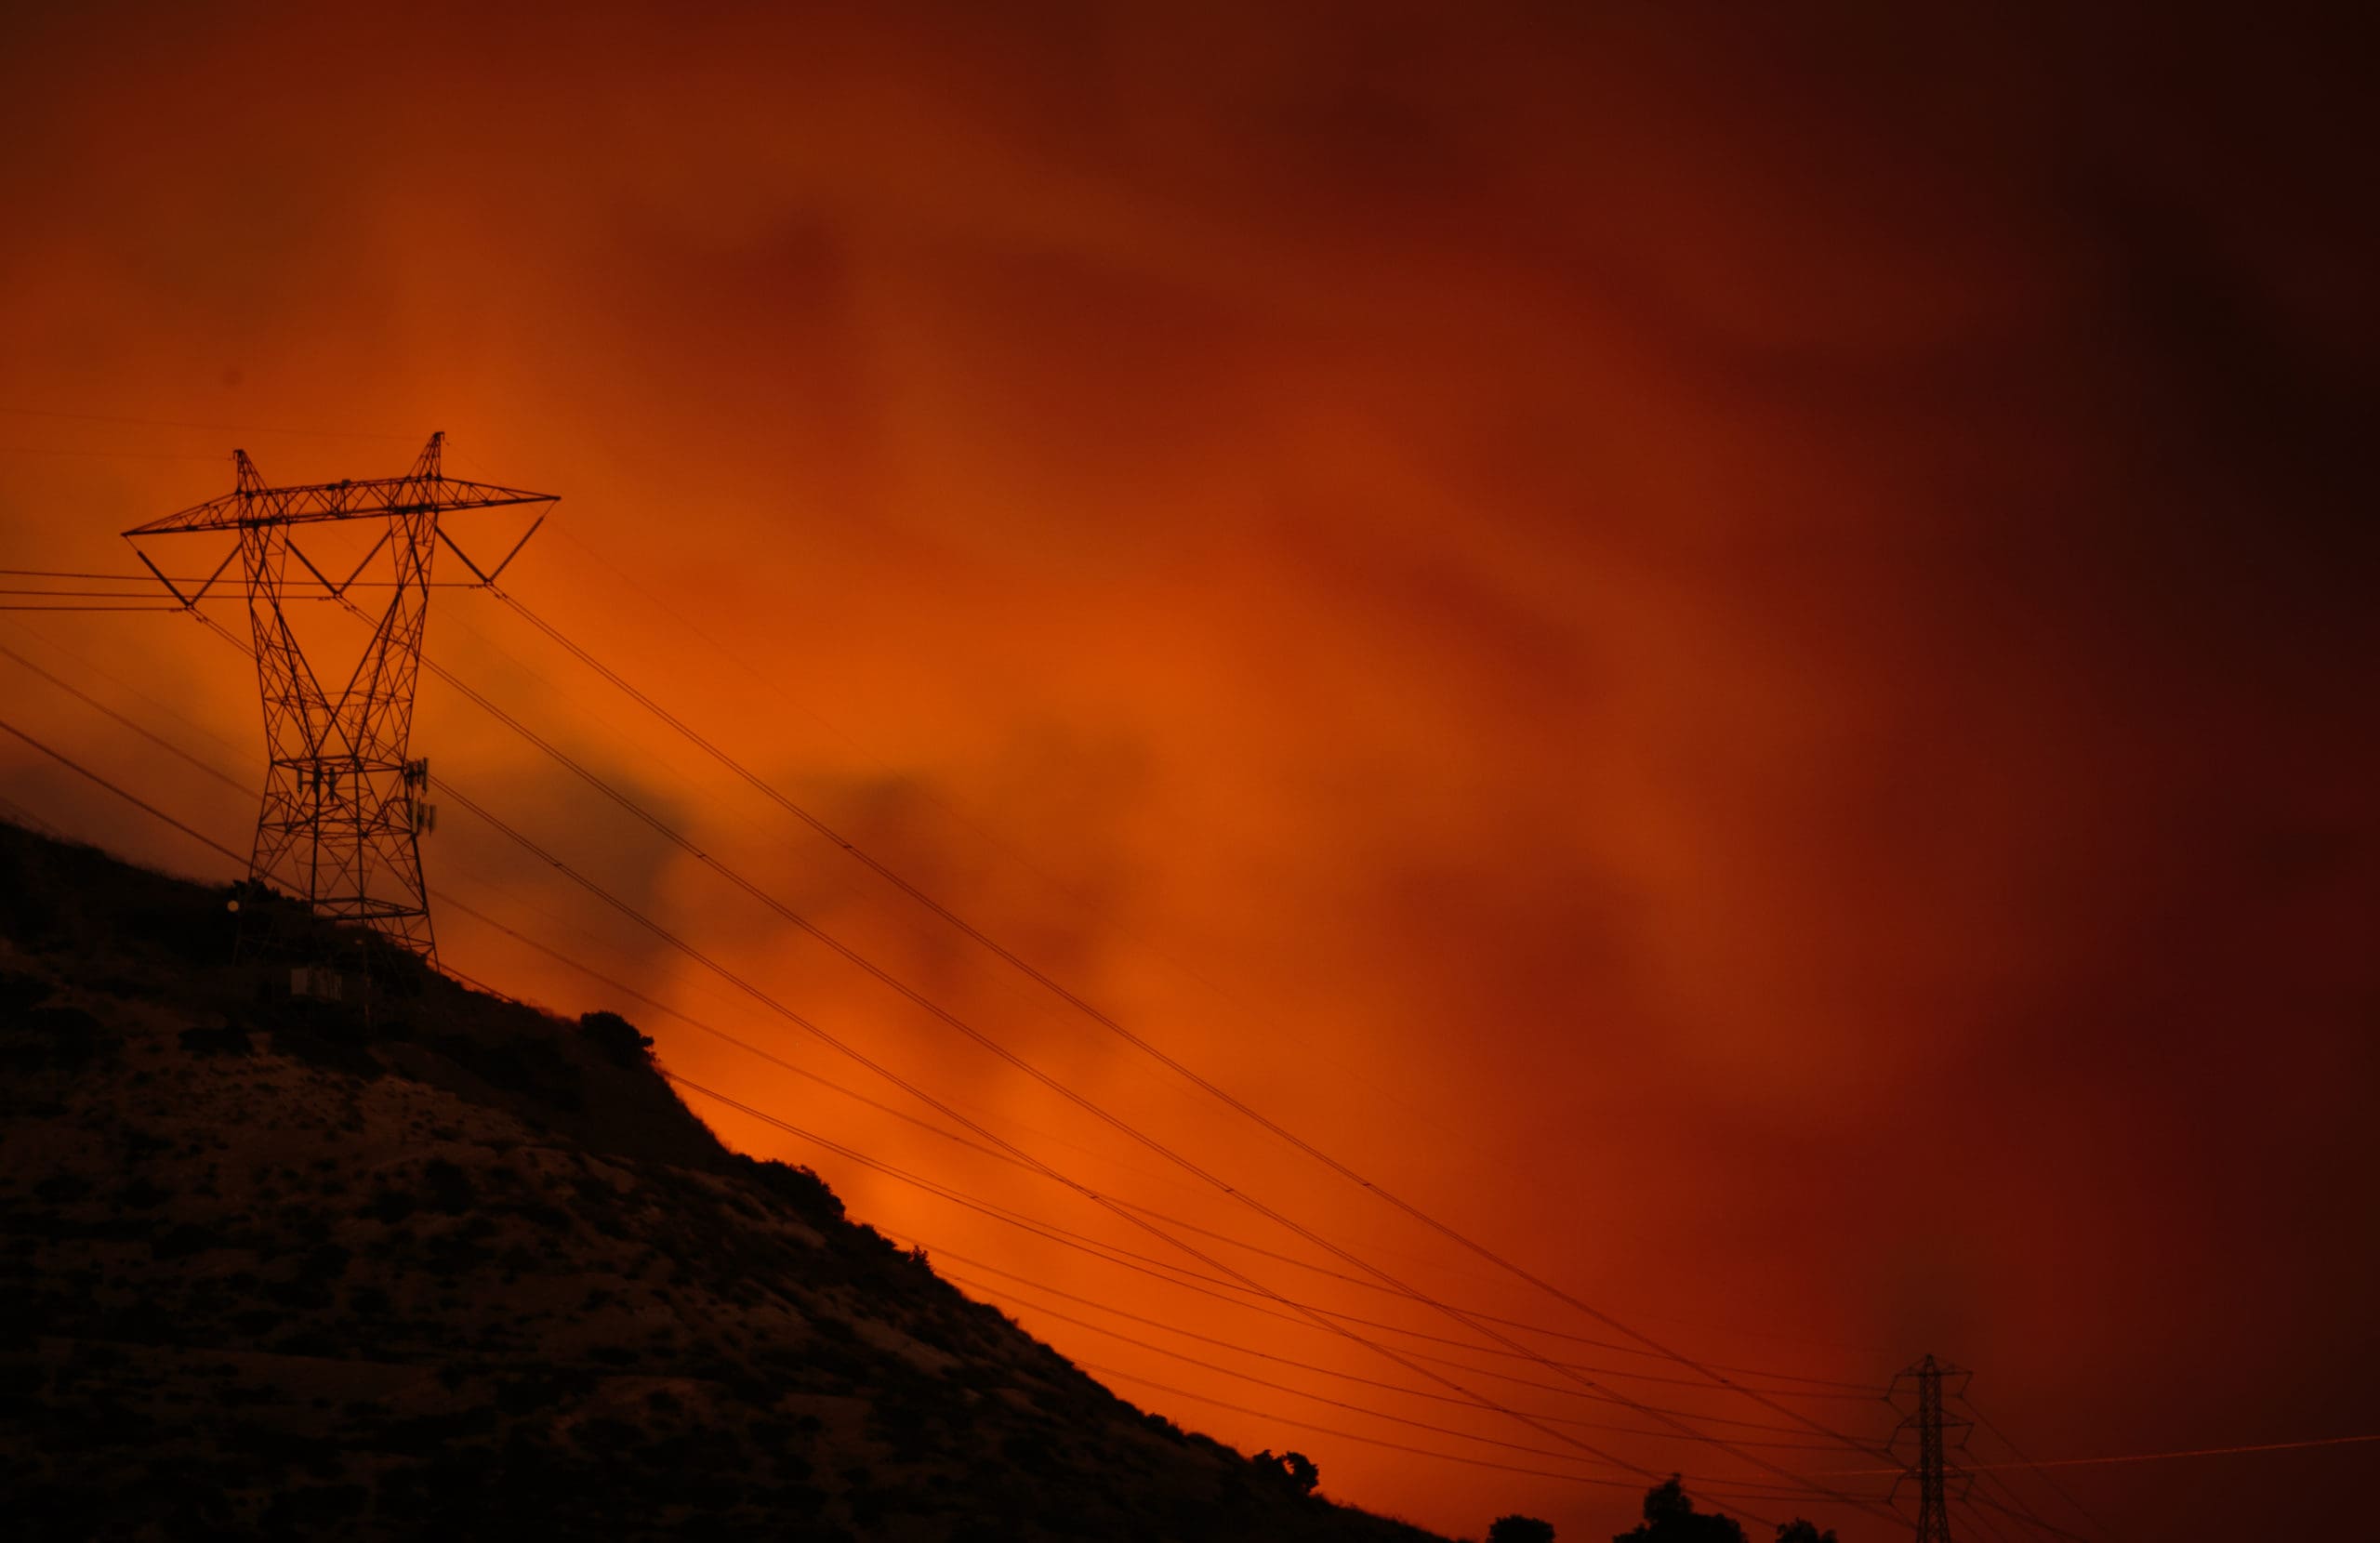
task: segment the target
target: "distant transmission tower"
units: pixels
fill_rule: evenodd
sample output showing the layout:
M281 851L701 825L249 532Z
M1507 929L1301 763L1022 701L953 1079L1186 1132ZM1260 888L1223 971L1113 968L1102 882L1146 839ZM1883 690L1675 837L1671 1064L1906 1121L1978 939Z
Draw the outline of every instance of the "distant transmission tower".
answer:
M506 506L551 504L555 495L445 478L442 468L443 432L433 434L410 470L401 477L267 488L245 451L235 451L236 484L231 493L123 533L142 560L185 607L194 609L237 557L243 562L270 762L249 877L303 901L323 917L364 927L428 959L436 956L418 846L431 812L421 800L428 763L410 758L409 744L434 549L443 541L483 584L493 582L543 521L543 511L493 571L483 571L439 523L443 514ZM325 691L290 628L284 603L294 599L343 599L356 587L389 591L388 604L351 674L336 697ZM187 593L139 548L141 536L232 532L238 542L206 579ZM352 571L335 583L296 545L296 526L360 520L386 526ZM305 572L292 589L286 564L294 555Z
M1958 1431L1957 1447L1964 1452L1967 1422L1945 1415L1943 1384L1947 1378L1959 1378L1962 1392L1971 1374L1928 1355L1897 1375L1892 1385L1897 1404L1904 1381L1915 1382L1916 1406L1905 1415L1894 1438L1893 1448L1897 1454L1903 1436L1915 1435L1916 1458L1894 1484L1896 1497L1900 1484L1914 1479L1920 1489L1920 1505L1915 1535L1916 1543L1951 1543L1948 1511L1950 1476L1955 1471L1948 1463L1946 1431Z

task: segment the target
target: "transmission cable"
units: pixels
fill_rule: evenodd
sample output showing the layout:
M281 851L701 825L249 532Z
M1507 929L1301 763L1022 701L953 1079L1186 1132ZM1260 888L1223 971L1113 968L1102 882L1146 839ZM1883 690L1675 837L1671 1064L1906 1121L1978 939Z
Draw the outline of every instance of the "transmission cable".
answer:
M2052 1472L2043 1465L2030 1464L2041 1479L2096 1530L2111 1537L2115 1531L2094 1513ZM2029 1454L2017 1445L2011 1437L1964 1393L1956 1394L1962 1405L1984 1429L2021 1461L2031 1463Z
M1041 1159L1036 1157L925 1090L922 1087L894 1072L889 1067L868 1056L863 1051L787 1005L757 984L747 980L618 897L611 893L595 881L570 865L563 860L507 824L448 783L442 780L440 785L445 794L493 828L503 834L559 872L625 915L668 945L718 975L798 1028L901 1088L914 1098L941 1113L947 1118L1016 1155L1092 1202L1132 1225L1149 1233L1190 1257L1239 1281L1252 1289L1287 1306L1297 1307L1290 1299L1236 1268L1202 1251L1194 1246L1169 1233L1161 1226L1123 1207L1105 1195L1064 1174ZM1869 1509L1851 1497L1818 1485L1809 1484L1787 1470L1755 1455L1733 1447L1724 1439L1695 1431L1690 1427L1653 1410L1644 1410L1667 1423L1678 1425L1684 1432L1739 1457L1757 1466L1772 1470L1791 1484L1813 1490L1837 1499L1842 1503L1863 1509ZM1420 1375L1468 1395L1470 1391L1451 1379L1408 1358L1399 1352L1368 1339L1320 1314L1307 1313L1316 1324L1355 1343L1360 1344ZM1620 1457L1536 1420L1526 1415L1483 1399L1500 1412L1552 1438L1580 1448L1601 1460L1627 1470L1649 1477L1657 1477L1650 1469L1624 1458ZM1153 1149L1197 1172L1204 1172L1160 1143L1140 1132L1127 1123L1116 1122L1118 1128L1150 1145ZM251 651L211 618L192 610L192 614L238 651L253 658ZM440 678L476 699L478 694L443 669L424 658L424 665L439 674ZM996 1052L1030 1074L1042 1078L1048 1077L1003 1047L998 1047ZM654 816L639 809L614 790L612 796L635 811L641 817L659 829L668 830ZM1096 1111L1099 1107L1051 1079L1048 1079L1052 1088L1082 1102L1087 1109ZM1481 1329L1482 1334L1501 1339L1517 1349L1519 1345L1493 1330ZM1612 1392L1611 1396L1640 1409L1644 1406L1620 1393ZM1432 1303L1442 1311L1460 1319L1459 1313L1439 1304ZM1238 1195L1242 1193L1216 1180L1227 1193ZM550 752L576 769L576 763L568 761L557 749ZM987 1048L996 1047L997 1043L985 1036L983 1041ZM1311 1240L1325 1247L1335 1247L1317 1238ZM687 843L687 850L702 856L698 849ZM1115 1117L1098 1110L1104 1118L1115 1121ZM723 865L706 858L723 872L727 871ZM1242 1196L1251 1205L1262 1206L1250 1197ZM1429 1301L1426 1298L1416 1292L1416 1299ZM954 1016L949 1020L955 1024L962 1022ZM592 774L582 771L582 774L594 781ZM1765 1520L1746 1512L1754 1521ZM971 1036L981 1032L969 1029ZM1587 1380L1567 1373L1583 1383ZM1295 1226L1283 1219L1282 1224ZM533 742L543 745L532 735ZM776 903L772 901L773 909Z
M1875 1450L1776 1405L1757 1390L1737 1383L1711 1364L1692 1358L1580 1299L1373 1181L1327 1152L1265 1114L1072 991L847 837L709 740L509 593L491 584L488 591L551 640L749 785L919 903L1109 1032L1282 1141L1443 1236L1580 1312L1722 1387L1729 1388L1855 1449Z
M1493 1328L1466 1316L1462 1312L1408 1285L1387 1272L1331 1242L1257 1199L1246 1191L1232 1185L1163 1142L1149 1135L1040 1069L985 1033L938 1004L853 949L804 917L787 906L739 873L711 854L570 756L534 732L518 719L492 702L452 672L425 655L422 659L423 667L428 668L443 681L455 689L561 764L683 851L749 894L756 900L861 969L941 1021L961 1033L983 1048L1118 1131L1182 1167L1273 1221L1344 1261L1375 1276L1416 1300L1426 1304L1470 1328L1484 1338L1490 1339L1545 1365L1574 1379L1593 1385L1578 1374L1569 1371ZM1706 1379L1743 1394L1775 1412L1785 1414L1805 1424L1812 1430L1858 1450L1875 1450L1851 1438L1791 1411L1762 1391L1733 1380L1664 1346L1605 1314L1562 1294L1578 1307L1608 1325L1704 1376ZM536 851L554 866L582 884L588 883L558 859L537 848L525 837L454 789L451 784L442 784L456 800L494 827L506 834L517 842ZM1752 1454L1736 1452L1732 1454L1771 1470L1791 1484L1807 1484L1802 1477ZM249 652L211 618L192 611L193 615L218 632L244 653ZM1699 1432L1681 1425L1680 1429L1686 1432L1711 1443L1723 1450L1730 1450L1725 1439ZM1472 1244L1451 1229L1434 1223L1449 1236L1460 1239L1494 1260L1498 1258L1482 1246ZM1849 1497L1827 1491L1821 1486L1817 1486L1819 1492L1846 1505L1860 1507L1861 1503ZM657 924L646 923L649 927L675 946L687 947L683 943L658 928ZM739 987L773 1005L774 999L738 981ZM350 602L345 602L348 609L361 619L370 621L371 617ZM1197 1257L1204 1258L1177 1238L1167 1237L1169 1241ZM708 967L725 973L722 968L697 955ZM1146 1228L1151 1226L1144 1219L1132 1218L1135 1224ZM1102 1198L1099 1203L1125 1214L1109 1201ZM1678 1423L1667 1417L1647 1409L1667 1423ZM1145 1044L1118 1026L1118 1032L1123 1033L1139 1043ZM1508 1267L1530 1279L1536 1279L1508 1263ZM1075 1180L1061 1177L1060 1181L1075 1187ZM982 1128L958 1115L966 1124L981 1132ZM1559 1288L1539 1282L1548 1289L1559 1292ZM624 903L614 900L610 903L626 910ZM913 1096L925 1097L920 1091L911 1088ZM845 1053L857 1057L858 1051L846 1049ZM937 1101L933 1101L937 1108L945 1108ZM1348 1332L1334 1325L1338 1332ZM591 892L602 893L590 886ZM807 1020L796 1020L806 1025ZM849 846L838 837L837 841ZM824 1030L813 1030L823 1035ZM839 1046L841 1042L829 1040ZM1423 1215L1415 1210L1416 1217ZM703 742L707 749L707 742Z
M236 862L240 861L238 855L230 849L204 836L193 829L145 802L120 786L80 764L70 759L51 747L25 733L11 724L0 722L0 729L4 729L82 775L173 827L181 833ZM1441 1427L1430 1426L1422 1422L1405 1420L1400 1418L1382 1414L1378 1417L1400 1423L1420 1425L1424 1429L1430 1429L1490 1444L1507 1446L1537 1456L1561 1456L1558 1454L1548 1453L1540 1449L1522 1447L1492 1438L1479 1436ZM1472 1394L1446 1378L1433 1378L1467 1394L1463 1401L1471 1406L1486 1408L1510 1414L1534 1424L1533 1417L1520 1416L1490 1402ZM1317 1398L1326 1403L1340 1403L1323 1396L1304 1393L1300 1390L1287 1388L1282 1385L1266 1382L1260 1378L1250 1378L1263 1385L1273 1387L1302 1396ZM1594 1449L1571 1438L1564 1437L1561 1432L1547 1431L1548 1434L1554 1435L1558 1439L1568 1440L1570 1444L1597 1456ZM1650 1470L1633 1465L1622 1463L1618 1466L1630 1467L1641 1474L1650 1476ZM1239 1375L1231 1373L1227 1368L1211 1367L1227 1375ZM1157 1350L1159 1353L1166 1353L1161 1347L1151 1346L1152 1350ZM1097 1329L1097 1325L1084 1324L1082 1326ZM1355 1405L1341 1405L1345 1407L1354 1408L1360 1407ZM1604 1481L1614 1484L1624 1483L1620 1481ZM1352 1439L1361 1440L1366 1438L1353 1437ZM1405 1390L1408 1391L1418 1391L1418 1390ZM1435 1455L1452 1457L1447 1454ZM1781 1497L1789 1499L1794 1497ZM1432 1375L1423 1371L1422 1375ZM1546 1429L1539 1425L1540 1430Z
M1076 1294L942 1246L930 1239L913 1234L910 1241L935 1258L947 1258L972 1269L985 1271L1036 1291L1134 1323L1263 1360L1405 1396L1475 1408L1480 1407L1450 1395L1385 1381L1259 1350L1236 1341L1197 1332L1166 1321L1139 1314L1104 1301ZM1636 1427L1620 1427L1563 1416L1532 1411L1551 1422L1664 1440L1682 1440L1673 1432ZM937 1268L936 1273L950 1282L1055 1314L1058 1311L952 1271ZM1742 1444L1776 1449L1809 1451L1833 1451L1831 1445L1745 1440ZM896 1234L879 1226L890 1237Z
M913 1096L942 1113L948 1117L1022 1158L1038 1170L1129 1222L1158 1236L1162 1240L1202 1262L1222 1271L1251 1288L1286 1305L1294 1307L1320 1326L1372 1349L1376 1352L1405 1365L1409 1370L1471 1396L1470 1391L1444 1377L1406 1358L1402 1354L1352 1331L1343 1325L1296 1304L1271 1288L1258 1283L1253 1278L1199 1251L1197 1248L1172 1235L1144 1217L1135 1215L1100 1193L1093 1191L1064 1175L925 1092L922 1088L892 1073L780 1003L734 972L730 971L678 937L598 886L456 790L448 789L463 806L681 951L687 953L689 956L843 1054L903 1088ZM1408 1288L1408 1293L1417 1300L1422 1300L1486 1338L1493 1339L1591 1389L1595 1390L1640 1412L1673 1427L1691 1439L1701 1440L1751 1464L1766 1470L1785 1479L1787 1482L1830 1495L1841 1503L1860 1507L1861 1503L1849 1497L1814 1484L1766 1459L1734 1445L1726 1439L1698 1430L1682 1419L1608 1389L1597 1390L1597 1384L1509 1338L1464 1318L1461 1312ZM1049 1077L1010 1051L938 1008L933 1009L937 1015L950 1022L1025 1071L1026 1071L1091 1111L1097 1114L1117 1128L1150 1146L1163 1155L1241 1199L1262 1213L1292 1229L1325 1249L1395 1284L1393 1277L1274 1212L1254 1200L1217 1180L1171 1150ZM656 828L668 831L656 819L631 803L527 731L443 670L433 665L431 668L469 695L488 706L503 720L602 787ZM1650 1471L1534 1421L1527 1416L1506 1410L1512 1417L1545 1434L1580 1447L1600 1458L1638 1472ZM245 656L253 657L252 651L234 638L218 622L192 609L188 613L223 639L224 641ZM881 977L893 983L922 1005L933 1006L887 975ZM687 849L699 856L707 856L687 843ZM713 860L712 865L723 872L729 871ZM762 893L740 879L747 889L752 889L757 895ZM868 964L872 973L883 974ZM349 610L357 610L350 602ZM1822 1427L1812 1427L1824 1432Z

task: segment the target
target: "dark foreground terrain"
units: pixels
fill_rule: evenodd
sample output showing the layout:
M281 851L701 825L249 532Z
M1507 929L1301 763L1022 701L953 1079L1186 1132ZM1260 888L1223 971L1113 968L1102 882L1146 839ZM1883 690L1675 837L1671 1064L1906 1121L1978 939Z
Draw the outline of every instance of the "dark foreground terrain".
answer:
M861 1224L809 1172L728 1154L685 1109L618 1019L561 1020L401 966L375 1011L271 996L263 966L233 967L226 896L0 824L0 1532L12 1538L246 1536L589 1537L1426 1539L1432 1535L1304 1496L1229 1449L1137 1410Z

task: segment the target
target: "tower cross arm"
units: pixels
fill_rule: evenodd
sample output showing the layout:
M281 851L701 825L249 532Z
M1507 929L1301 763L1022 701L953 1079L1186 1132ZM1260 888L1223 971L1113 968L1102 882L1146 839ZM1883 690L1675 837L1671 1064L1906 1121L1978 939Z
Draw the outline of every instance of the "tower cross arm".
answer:
M294 524L380 516L456 511L500 507L554 503L558 495L463 480L406 476L271 488L244 488L123 532L129 536L232 529L269 524Z

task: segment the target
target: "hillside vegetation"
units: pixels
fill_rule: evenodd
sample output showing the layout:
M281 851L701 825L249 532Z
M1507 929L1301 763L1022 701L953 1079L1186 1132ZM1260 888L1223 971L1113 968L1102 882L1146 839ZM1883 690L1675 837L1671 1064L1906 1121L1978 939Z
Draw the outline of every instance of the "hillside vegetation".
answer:
M233 927L275 924L298 943L320 930L305 917L227 911L226 895L0 824L0 1479L12 1537L247 1536L961 1539L1075 1537L1424 1540L1430 1534L1298 1494L1273 1470L1123 1402L990 1307L973 1302L863 1224L809 1171L728 1154L684 1107L617 1018L560 1019L382 958L392 989L371 1010L273 996L265 966L232 964Z

